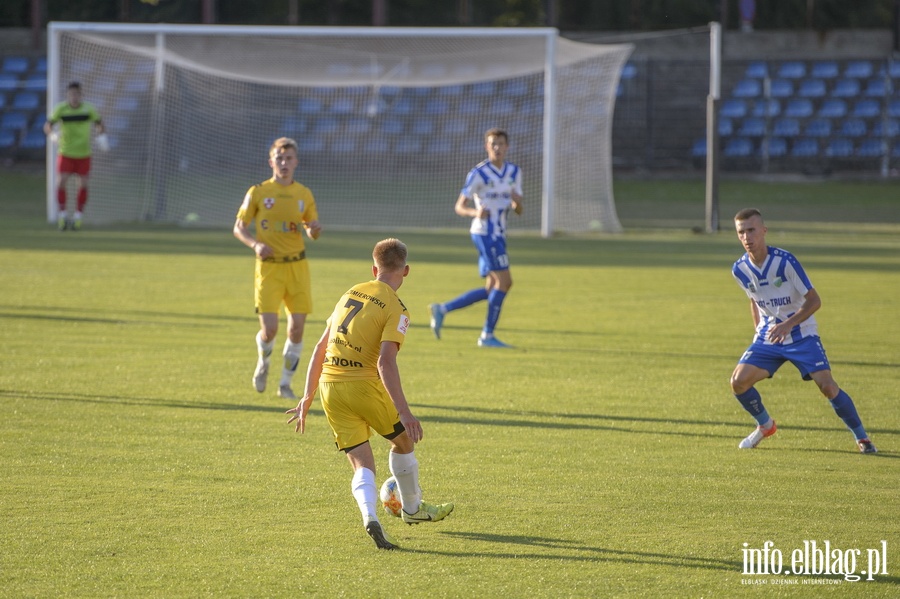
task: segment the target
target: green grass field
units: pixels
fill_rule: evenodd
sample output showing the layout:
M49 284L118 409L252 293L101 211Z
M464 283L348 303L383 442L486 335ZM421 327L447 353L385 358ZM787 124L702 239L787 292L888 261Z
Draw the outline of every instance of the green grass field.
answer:
M430 335L426 306L479 284L466 231L399 233L410 248L411 274L400 292L415 322L399 359L405 389L427 435L417 450L425 499L456 502L456 512L438 524L408 527L386 515L381 521L404 550L380 553L365 534L349 488L351 469L334 447L319 403L314 404L305 436L295 435L273 390L259 396L249 384L255 360L251 254L228 231L127 225L60 234L44 222L41 175L0 173L0 456L0 596L11 597L670 597L794 596L895 597L900 593L900 413L895 405L900 378L900 212L896 187L887 184L723 182L723 233L696 236L688 228L703 221L702 182L624 182L616 188L621 216L631 231L623 235L550 239L516 235L509 242L515 281L497 335L518 349L494 352L474 346L485 310L476 307L449 315L441 342ZM730 393L728 375L753 335L747 300L731 279L730 265L741 254L729 217L744 204L757 204L768 217L769 241L797 253L824 300L818 321L836 378L854 399L880 454L863 457L826 400L789 365L759 387L780 431L753 452L736 449L754 425ZM327 232L309 248L316 308L306 327L305 361L333 303L347 287L368 277L371 245L393 232ZM783 555L784 570L807 541L840 549L845 571L859 549L855 574L867 569L867 551L887 547L886 564L871 581L821 575L745 575L744 548L762 549L767 540ZM381 482L387 475L387 443L373 438Z

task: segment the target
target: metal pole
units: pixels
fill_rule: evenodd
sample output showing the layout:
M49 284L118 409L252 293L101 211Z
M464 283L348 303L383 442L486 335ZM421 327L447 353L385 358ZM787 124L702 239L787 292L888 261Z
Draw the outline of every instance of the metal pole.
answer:
M705 207L706 211L706 233L718 232L719 228L718 199L719 142L718 135L718 112L721 84L720 80L721 70L721 24L713 22L710 26L710 87L707 102L707 150Z

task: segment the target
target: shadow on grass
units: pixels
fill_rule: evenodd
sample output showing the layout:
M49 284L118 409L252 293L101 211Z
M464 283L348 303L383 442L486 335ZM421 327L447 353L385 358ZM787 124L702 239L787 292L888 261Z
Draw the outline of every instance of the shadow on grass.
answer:
M45 306L37 307L17 305L0 304L0 318L41 320L106 324L133 324L176 325L180 327L207 327L209 324L187 323L183 321L247 322L248 316L229 316L217 314L197 313L158 312L142 310L127 310L123 309L107 310L106 313L130 315L133 319L118 318L114 317L80 316L85 310L75 309L69 306ZM152 320L160 318L178 319L177 323L160 320Z

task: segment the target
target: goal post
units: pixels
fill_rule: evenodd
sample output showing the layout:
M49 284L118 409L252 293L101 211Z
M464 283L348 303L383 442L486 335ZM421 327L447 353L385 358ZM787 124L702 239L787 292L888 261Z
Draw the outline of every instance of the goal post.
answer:
M525 177L525 214L510 226L539 232L622 231L612 192L612 125L619 75L632 50L631 44L591 45L561 38L556 29L449 28L284 27L53 22L48 27L48 108L63 99L66 82L80 80L85 100L97 105L113 149L94 155L86 222L148 221L230 227L246 188L271 176L265 155L273 139L284 135L298 140L301 164L295 176L314 191L323 221L332 228L444 228L461 226L452 208L468 170L485 158L483 132L492 127L504 128L511 135L508 159L520 165ZM47 212L49 222L56 220L54 147L48 143Z

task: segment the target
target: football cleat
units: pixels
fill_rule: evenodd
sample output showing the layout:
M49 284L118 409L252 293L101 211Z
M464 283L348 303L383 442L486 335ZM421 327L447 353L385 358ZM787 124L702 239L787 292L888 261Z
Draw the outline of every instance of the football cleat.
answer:
M453 511L454 507L454 503L448 503L436 505L421 502L418 511L414 514L408 514L405 510L400 513L403 521L410 525L426 522L435 522L443 519Z
M267 378L269 366L268 362L261 360L259 360L253 375L253 384L256 390L260 393L265 391L267 383Z
M366 531L373 540L378 548L378 549L391 550L397 549L398 547L387 534L383 529L378 521L372 520L365 527Z
M482 338L484 337L479 337L477 344L479 347L502 348L512 348L512 346L505 343L494 337Z
M873 443L867 438L863 438L856 441L860 452L864 454L877 453L877 450Z
M57 223L57 227L59 231L64 231L68 228L68 222L65 217L66 216L62 215L58 217Z
M277 393L279 397L290 400L296 400L296 397L293 391L289 385L281 385Z
M436 338L439 340L441 339L441 329L443 324L444 314L441 310L440 304L429 304L429 310L431 314L430 326Z
M760 426L757 427L750 435L740 442L739 448L744 449L754 448L758 446L762 439L774 435L777 429L775 422L773 419L771 428L767 430Z
M77 218L75 219L74 219L70 222L69 227L74 231L80 231L82 227L82 220L81 218Z

